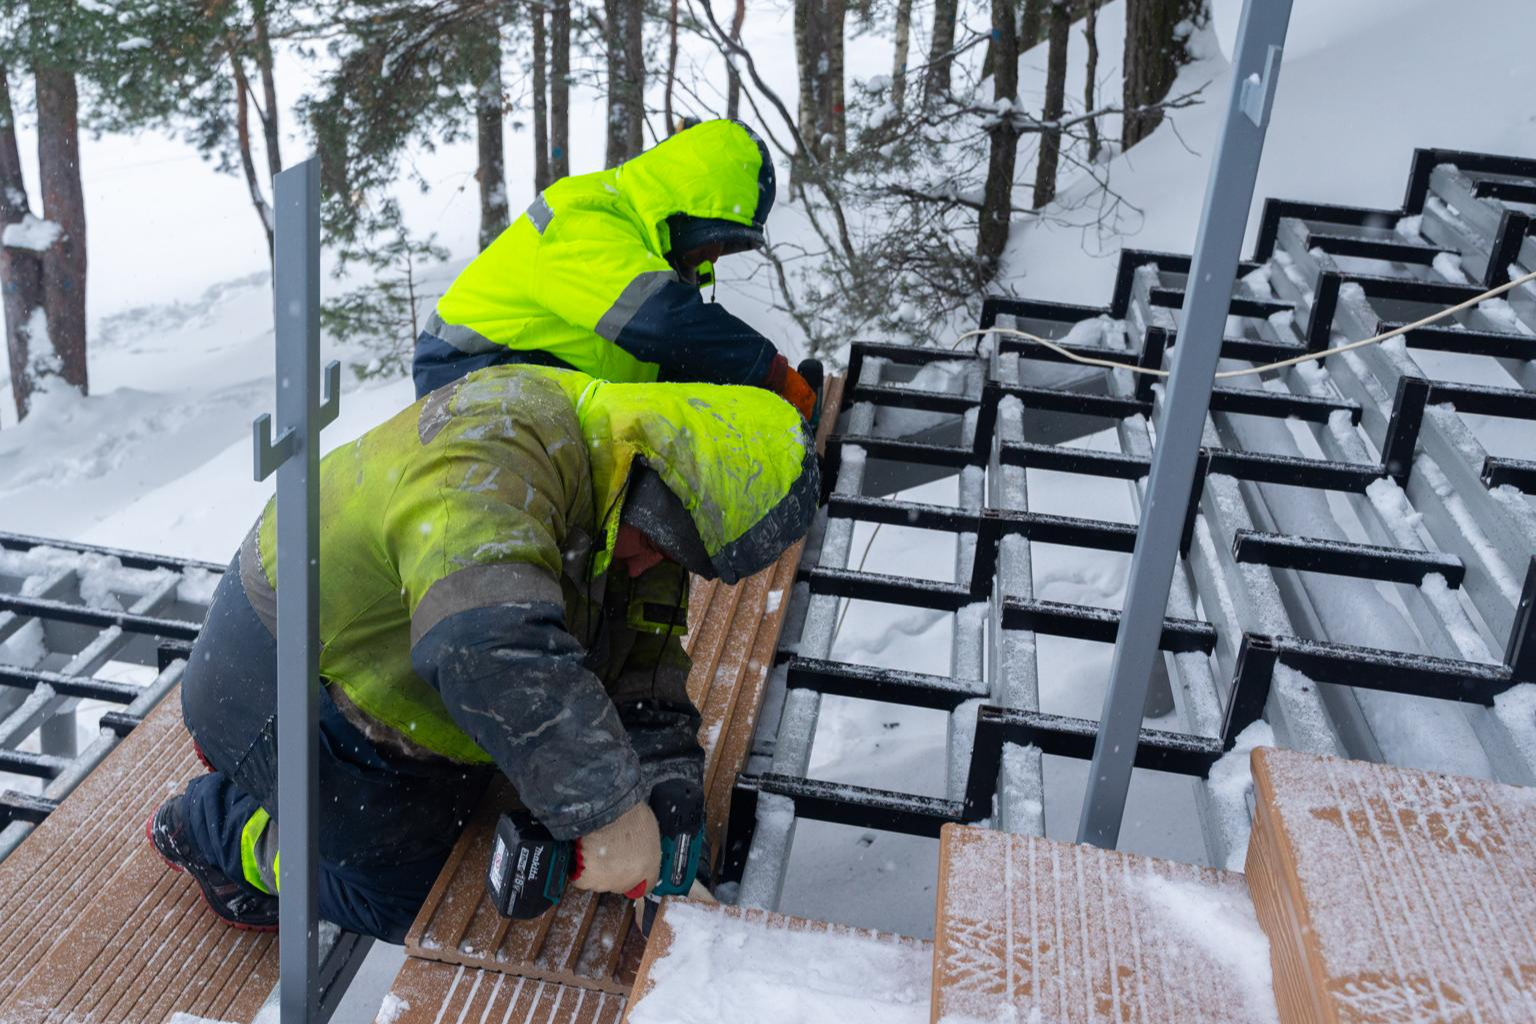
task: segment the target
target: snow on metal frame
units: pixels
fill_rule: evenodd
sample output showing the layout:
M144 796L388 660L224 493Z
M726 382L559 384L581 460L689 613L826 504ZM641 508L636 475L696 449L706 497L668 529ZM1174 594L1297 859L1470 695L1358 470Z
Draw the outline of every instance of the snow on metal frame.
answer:
M1221 637L1212 667L1200 654L1171 655L1175 703L1187 729L1200 735L1220 735L1224 678L1232 678L1242 633L1327 638L1340 618L1359 621L1349 604L1401 609L1407 617L1381 647L1496 664L1512 624L1524 564L1536 550L1536 512L1513 490L1491 493L1478 480L1486 452L1452 408L1430 408L1426 413L1417 460L1405 490L1386 474L1363 495L1333 496L1348 506L1344 521L1335 521L1328 494L1211 474L1205 485L1191 551L1170 595L1170 614L1194 618L1196 600ZM1536 753L1536 724L1515 716L1513 707L1447 704L1349 687L1321 687L1281 663L1276 668L1266 717L1283 744L1301 750L1384 759L1380 741L1410 721L1465 755L1464 770L1475 770L1480 757L1497 778L1529 782ZM1311 365L1287 370L1265 389L1313 400L1354 399L1363 409L1361 430L1340 416L1298 428L1275 419L1219 411L1207 421L1205 444L1377 467L1391 413L1397 378L1406 374L1430 378L1399 345L1336 357L1325 371ZM1376 582L1346 576L1324 581L1293 571L1237 562L1232 543L1237 531L1255 529L1368 543L1412 551L1443 551L1466 560L1473 616L1441 578L1396 588L1396 605L1376 592ZM1293 305L1291 314L1251 323L1243 332L1255 343L1289 347L1302 340L1298 319L1312 312L1320 275L1335 265L1323 248L1294 245L1310 233L1284 220L1277 254L1235 292L1255 309ZM1001 630L994 622L986 648L993 700L1007 708L1038 708L1038 686L1032 633ZM1043 792L1039 751L1011 746L1005 751L993 823L1007 831L1041 832ZM773 877L773 886L750 885L743 896L770 907L778 893L795 826L790 800L764 797L748 876ZM1227 862L1245 846L1247 823L1242 791L1196 781L1196 806L1211 863ZM1155 265L1133 269L1125 326L1141 338L1151 326L1174 332L1174 311L1154 301L1153 290L1172 291ZM1348 339L1368 337L1383 319L1359 290L1345 286L1327 320ZM1008 536L1000 549L993 594L1030 592L1028 541ZM1024 470L1000 465L994 455L987 468L990 506L1027 509ZM1433 243L1492 251L1498 246L1479 226L1505 222L1482 211L1474 223L1423 231ZM819 697L804 692L785 711L803 729L791 732L791 751L808 751ZM1481 324L1484 330L1528 333L1536 296L1516 295L1499 322ZM1151 445L1147 420L1135 415L1117 424L1122 451L1145 457ZM1432 270L1394 267L1394 280L1457 283L1452 263L1437 259ZM995 439L1022 439L1022 410L1009 398L999 405ZM834 520L828 531L836 556L822 566L845 565L851 522ZM1458 177L1436 169L1424 223L1454 208L1434 191ZM1005 384L1019 381L1019 356L1006 353L993 357L992 378ZM951 730L950 795L969 746L963 730ZM1129 398L1136 392L1129 373L1105 371L1109 394ZM839 491L856 493L863 453L850 450L856 470L839 477ZM1511 376L1530 390L1531 363L1501 358ZM808 616L806 639L834 626L831 616ZM1110 328L1100 346L1125 351L1123 336ZM1302 430L1310 430L1315 453L1303 453ZM824 597L811 600L834 613L838 601ZM975 505L963 478L961 508ZM810 642L800 652L815 657L827 653ZM961 534L958 555L973 549ZM957 644L955 670L967 659ZM1521 255L1536 249L1526 238Z
M212 565L0 533L0 593L58 601L60 614L118 612L156 618L178 626L201 623L222 568ZM60 676L90 680L110 662L134 663L159 669L119 711L118 721L138 720L148 713L181 678L184 662L174 659L161 668L155 636L112 625L96 628L53 617L0 610L0 664L27 669L44 669ZM60 694L45 680L29 688L0 685L0 750L15 751L36 733L41 755L55 759L49 771L57 770L37 795L56 805L121 741L119 733L104 725L81 749L77 735L77 714L82 698ZM30 820L13 820L0 829L0 860L9 854L36 826Z

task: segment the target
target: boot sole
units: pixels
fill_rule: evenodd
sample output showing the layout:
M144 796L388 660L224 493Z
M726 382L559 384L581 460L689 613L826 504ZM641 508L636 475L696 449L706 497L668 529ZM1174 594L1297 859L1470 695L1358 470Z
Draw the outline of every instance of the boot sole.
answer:
M187 874L198 884L199 894L202 898L207 909L224 924L238 930L257 933L276 933L279 925L255 925L232 920L219 912L199 881L188 873L185 868L166 857L154 841L152 832L154 815L146 820L145 829L146 838L156 854L166 866L178 873Z

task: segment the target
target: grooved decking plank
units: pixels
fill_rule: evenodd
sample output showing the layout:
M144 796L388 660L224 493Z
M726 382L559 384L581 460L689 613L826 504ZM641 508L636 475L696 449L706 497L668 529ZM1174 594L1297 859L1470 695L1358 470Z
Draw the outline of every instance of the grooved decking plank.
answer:
M963 1020L971 1024L1039 1020L1062 1024L1196 1024L1273 1024L1275 1019L1267 978L1268 952L1239 874L973 827L947 825L942 833L931 1020ZM1246 953L1243 963L1256 972L1235 965L1235 953Z
M1472 1021L1495 1024L1536 1021L1536 790L1467 778L1260 747L1253 754L1256 810L1247 863L1247 879L1261 923L1270 937L1281 1019L1288 1024L1459 1024Z
M179 1012L226 1021L250 1021L277 980L276 937L226 927L207 909L193 880L166 867L146 841L143 825L161 801L203 772L181 721L179 690L174 689L0 866L0 1024L63 1024L84 1020L94 1024L162 1024Z
M445 1021L488 1021L503 1024L617 1024L625 1004L624 995L600 992L455 965L408 957L377 1016L375 1024L441 1024Z
M681 1019L677 998L689 1003L688 1024L699 1019L698 992L688 980L706 976L715 988L707 997L724 1022L731 1020L732 999L775 999L775 988L789 997L814 1003L820 999L878 998L887 1008L927 1006L932 945L925 940L747 908L667 898L657 913L623 1021L642 1015L647 1021ZM669 989L664 976L673 972L672 959L689 956L675 949L678 935L690 932L703 940L691 943L694 957L707 948L709 963L679 963L675 969L685 982ZM728 973L739 968L744 977L732 978Z
M636 958L624 956L632 946L633 916L623 900L591 898L574 890L553 911L534 922L505 922L497 915L484 892L484 875L496 818L514 799L508 786L493 786L463 833L405 940L409 956L612 992L625 992ZM746 759L778 645L803 544L797 542L773 565L732 587L696 578L691 582L689 632L683 641L693 660L687 690L701 714L700 741L706 753L705 784L711 849L719 851L734 782ZM842 379L834 378L827 389L828 409L836 409ZM829 435L834 416L822 422L819 442Z

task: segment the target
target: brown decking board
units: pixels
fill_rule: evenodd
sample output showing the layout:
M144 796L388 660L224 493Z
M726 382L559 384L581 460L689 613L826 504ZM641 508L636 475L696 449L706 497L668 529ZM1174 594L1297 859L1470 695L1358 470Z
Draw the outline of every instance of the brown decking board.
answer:
M625 996L472 968L408 957L375 1019L375 1024L442 1024L446 1022L484 1022L488 1024L617 1024L625 1005Z
M1253 754L1256 807L1246 875L1260 922L1270 936L1277 1000L1284 1024L1463 1024L1529 1024L1536 1019L1536 790L1479 780L1259 747Z
M485 896L483 878L495 819L514 799L506 786L494 786L466 828L405 940L409 956L615 993L627 993L638 959L639 939L632 933L633 911L622 897L570 891L554 911L531 923L501 919ZM711 849L720 850L732 787L746 759L780 635L803 545L796 543L771 567L733 586L695 579L690 593L689 632L683 641L693 661L687 689L701 713L700 741L706 753L705 785ZM829 381L828 408L834 411L841 389L841 378ZM824 441L836 416L824 418L818 439Z
M973 1024L1036 1020L1065 1024L1197 1024L1273 1024L1273 1010L1264 1006L1268 993L1201 936L1202 923L1229 929L1258 951L1262 968L1263 945L1241 875L1118 852L949 824L942 831L931 1020L957 1019Z
M703 914L702 920L713 923L713 915L760 928L766 933L816 933L845 939L848 944L873 943L881 947L901 947L921 955L925 967L929 959L931 944L925 940L749 908L667 899L655 919L642 961L637 972L625 1017L627 1023L631 1014L655 988L653 973L657 964L670 956L676 932L673 922L683 915ZM878 985L883 994L920 985L918 990L926 996L927 977L917 979L894 973L869 979L848 978L852 983ZM826 968L827 964L807 964L804 980L808 987L812 985L817 967ZM657 1009L663 1015L677 1012L675 1006L663 1005ZM689 924L697 926L700 919L690 919ZM806 992L807 998L815 998L815 992Z
M192 880L167 868L147 843L143 826L159 802L202 771L182 724L179 691L174 689L8 858L0 863L0 1024L88 1021L92 1024L162 1024L177 1012L226 1021L250 1021L277 980L277 948L274 936L235 930L224 925L207 908Z

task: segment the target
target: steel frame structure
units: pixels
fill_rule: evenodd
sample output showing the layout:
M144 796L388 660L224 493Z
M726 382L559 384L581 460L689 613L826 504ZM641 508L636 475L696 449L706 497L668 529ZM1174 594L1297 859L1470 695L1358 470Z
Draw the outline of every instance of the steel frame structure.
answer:
M1536 785L1536 721L1497 699L1517 683L1536 683L1536 462L1488 454L1463 417L1474 414L1536 423L1536 288L1525 287L1441 325L1323 360L1324 374L1304 365L1214 388L1160 642L1179 726L1142 727L1135 768L1190 776L1208 861L1223 865L1243 835L1231 823L1247 813L1204 781L1214 763L1262 716L1287 747L1384 761L1385 711L1374 692L1447 701L1499 780ZM752 757L736 789L721 872L749 905L778 906L798 818L933 837L946 822L986 822L1009 831L1044 834L1042 756L1089 758L1100 723L1040 711L1036 635L1114 641L1119 612L1036 600L1031 589L1030 542L1129 553L1135 526L1029 511L1028 468L1124 479L1141 501L1163 392L1152 377L1104 369L1064 390L1029 383L1064 356L1027 339L997 334L973 353L855 343L838 430L827 447L825 517L813 528ZM1222 369L1271 362L1370 336L1466 299L1536 265L1536 160L1423 148L1414 154L1403 206L1388 211L1269 199L1252 259L1240 263L1221 349ZM1189 256L1126 249L1105 307L995 298L984 305L980 327L1014 326L1095 358L1160 369L1177 345ZM940 709L951 713L951 776L943 799L807 778L822 694ZM955 615L955 660L949 675L918 674L837 661L830 656L840 604L846 598L925 608ZM855 522L899 524L955 537L956 583L911 579L848 567ZM1413 635L1393 650L1350 642L1329 613L1340 598L1394 607ZM1492 387L1435 379L1413 359L1420 350L1496 359L1518 386ZM955 506L907 503L886 495L943 475L960 478ZM953 424L917 437L892 436L890 409L946 414ZM913 386L915 371L934 362L962 364L963 389L945 394ZM1120 452L1067 447L1060 442L1112 426ZM1083 344L1087 322L1097 323L1098 344Z

